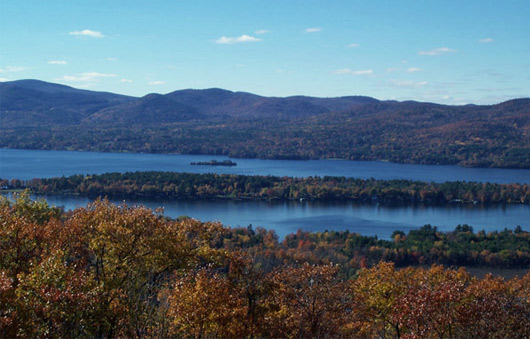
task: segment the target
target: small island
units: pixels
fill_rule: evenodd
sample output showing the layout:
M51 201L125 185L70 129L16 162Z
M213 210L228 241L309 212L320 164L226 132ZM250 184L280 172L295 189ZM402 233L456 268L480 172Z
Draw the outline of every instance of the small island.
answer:
M209 160L211 161L195 162L191 162L190 165L197 165L216 166L237 166L237 163L230 160L216 161L218 160Z

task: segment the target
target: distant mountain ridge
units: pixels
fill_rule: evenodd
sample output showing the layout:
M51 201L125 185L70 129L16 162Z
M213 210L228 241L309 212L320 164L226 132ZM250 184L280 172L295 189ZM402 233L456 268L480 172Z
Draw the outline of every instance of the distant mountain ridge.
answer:
M289 118L308 116L349 109L355 106L378 102L378 100L369 97L353 96L330 98L321 98L302 96L280 97L266 97L244 92L234 92L217 88L198 90L188 89L175 91L167 94L149 94L139 98L110 93L76 89L72 87L35 80L20 80L0 83L0 111L2 115L2 123L6 126L12 126L32 124L34 119L38 119L40 124L74 124L81 123L142 124L165 123L227 117L250 118L262 117Z
M24 126L52 124L56 125L71 124L80 124L82 120L103 109L135 100L135 98L106 92L97 92L77 89L67 86L35 80L18 80L20 81L4 82L0 83L0 121L3 126Z
M321 98L302 96L280 97L266 97L244 92L234 92L216 88L200 90L186 89L164 94L151 94L138 98L109 93L75 89L71 87L34 80L22 80L0 83L0 147L17 148L205 154L213 154L252 158L297 159L337 158L355 160L381 160L397 162L433 164L459 164L465 166L530 168L530 98L514 99L494 105L471 105L455 106L413 101L384 101L362 96L351 96L332 98Z

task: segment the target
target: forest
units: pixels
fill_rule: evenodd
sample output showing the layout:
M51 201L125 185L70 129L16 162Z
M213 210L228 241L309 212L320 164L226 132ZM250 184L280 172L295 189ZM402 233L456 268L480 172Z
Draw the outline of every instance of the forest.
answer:
M100 337L269 338L307 338L311 337L350 338L378 337L383 338L469 338L530 337L530 273L508 280L490 275L479 278L470 275L465 269L438 265L412 267L363 257L363 248L373 249L385 245L374 238L359 237L349 233L327 232L316 234L297 233L280 241L274 232L257 229L229 229L217 223L205 223L192 219L169 220L160 213L141 206L114 205L105 200L97 200L86 206L67 212L50 206L43 200L33 201L25 192L11 199L0 197L0 337L66 337L87 338ZM443 235L430 225L405 235L396 231L392 241L398 249L403 244L412 245L411 252L463 246L477 246L468 254L484 249L479 254L498 253L502 258L504 250L524 253L528 259L530 234L519 229L488 234L476 233L467 226L463 225Z
M214 174L200 174L169 172L150 172L109 173L96 175L82 175L45 179L34 179L27 181L0 179L0 187L13 188L30 188L34 193L53 194L77 194L95 197L99 196L120 197L143 197L177 199L214 199L218 198L237 199L308 200L331 201L335 200L369 202L375 201L384 203L401 204L419 203L428 204L474 204L509 203L530 204L530 186L526 184L501 184L466 182L452 182L438 183L404 180L390 180L360 179L340 177L313 177L303 178Z
M337 158L351 160L374 160L422 164L457 164L461 166L480 167L530 168L530 99L516 99L493 105L478 105L452 106L410 101L381 101L371 98L354 96L333 98L296 97L276 98L219 89L177 91L164 95L152 94L139 98L75 89L70 87L33 80L0 83L0 121L2 128L0 135L0 147L9 148L128 152L226 155L236 158L299 159Z

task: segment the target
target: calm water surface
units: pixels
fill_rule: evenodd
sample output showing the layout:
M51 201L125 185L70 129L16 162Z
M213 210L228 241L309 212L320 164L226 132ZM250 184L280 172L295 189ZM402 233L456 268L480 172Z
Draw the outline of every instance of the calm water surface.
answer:
M448 181L471 181L505 183L530 183L530 170L461 168L456 166L440 166L410 165L379 162L363 162L332 160L295 161L281 160L236 159L237 167L204 166L190 166L191 161L225 160L227 157L215 156L147 154L51 151L0 149L0 178L13 178L26 179L112 172L141 171L152 170L203 173L219 173L305 177L310 176L339 176L384 179L408 179L439 182ZM151 208L164 207L166 216L175 217L186 215L204 221L218 221L234 227L252 225L273 229L282 237L299 229L310 231L347 230L365 235L377 235L381 238L388 238L394 230L409 230L429 223L444 231L451 231L459 224L469 224L477 231L483 229L487 231L501 230L507 227L511 229L518 225L530 231L530 206L521 205L503 206L455 206L441 207L409 206L392 207L376 204L291 202L241 201L175 201L143 200L128 202L134 204L141 203ZM86 205L91 199L83 197L44 196L50 203L70 209Z
M408 206L392 207L379 204L373 204L305 202L229 201L231 200L195 201L127 200L128 205L141 204L153 209L160 207L164 207L164 215L174 218L185 215L204 221L219 221L226 225L234 227L245 227L250 224L274 230L281 237L300 229L308 231L347 230L365 235L376 235L381 238L389 238L394 229L406 231L431 223L443 231L451 231L459 224L467 224L473 226L476 231L483 229L487 231L501 230L506 227L512 229L519 225L525 230L529 230L530 206L522 205L496 206L452 206L444 207ZM67 196L43 196L51 204L71 209L84 206L91 201L88 197ZM121 199L111 199L112 202L121 203Z
M285 160L235 159L238 165L234 167L212 166L190 166L191 161L225 160L229 158L220 156L125 153L113 153L35 150L0 149L0 178L11 178L26 179L65 176L76 174L96 174L108 172L145 171L165 171L203 173L221 173L251 175L266 175L300 177L317 176L341 176L361 178L390 179L406 179L437 182L454 181L470 181L504 183L530 183L530 170L478 168L464 168L456 166L414 165L367 161L325 160L309 160L305 161Z

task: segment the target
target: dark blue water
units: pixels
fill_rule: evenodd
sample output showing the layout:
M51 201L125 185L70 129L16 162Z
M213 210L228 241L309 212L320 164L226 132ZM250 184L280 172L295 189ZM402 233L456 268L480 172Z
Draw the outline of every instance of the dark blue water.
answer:
M13 178L26 179L112 172L141 171L153 170L204 173L219 173L305 177L310 176L342 176L363 178L390 179L398 178L439 182L456 180L504 183L530 183L530 170L490 169L463 168L455 166L408 165L380 162L362 162L331 160L298 161L278 160L234 159L239 165L235 167L205 166L190 166L191 161L223 160L227 157L211 156L110 153L0 149L0 178ZM143 200L130 202L144 204L151 208L164 207L166 216L175 217L186 215L204 221L219 221L226 225L235 227L252 225L273 229L282 237L299 229L310 231L347 230L365 235L376 235L387 239L394 230L409 230L429 223L438 226L441 231L452 231L458 224L469 224L477 231L483 229L487 231L501 230L507 227L512 229L518 225L530 231L530 206L524 205L502 206L458 206L436 207L408 206L392 207L374 204L296 202L232 201L163 201ZM87 204L91 199L83 197L69 197L47 196L50 203L70 209Z
M141 204L153 209L164 207L164 215L174 218L184 215L203 221L219 221L225 225L235 227L246 227L250 224L268 229L274 229L281 238L290 233L294 233L299 229L318 232L329 230L347 230L365 235L376 235L381 238L389 238L394 229L406 231L428 224L437 225L441 231L451 231L459 224L467 224L473 226L475 231L484 230L488 231L502 230L506 227L513 230L518 224L525 230L530 230L530 206L522 205L496 206L449 206L445 207L419 206L407 206L393 207L375 204L303 202L232 201L228 200L204 201L192 201L128 200L128 205ZM85 206L91 200L86 197L43 196L51 204L69 209ZM122 199L114 199L112 202L121 203Z
M456 166L416 165L366 161L326 160L310 160L304 161L284 160L234 159L239 164L235 167L211 166L193 166L189 163L193 161L226 160L228 157L216 156L122 153L111 153L89 152L0 149L0 178L16 178L25 180L35 178L42 178L73 175L74 174L97 174L107 172L148 171L165 171L203 173L221 173L251 175L266 175L300 177L317 176L340 176L361 178L390 179L406 179L437 182L454 181L471 181L501 183L530 183L530 170L478 168L464 168Z

